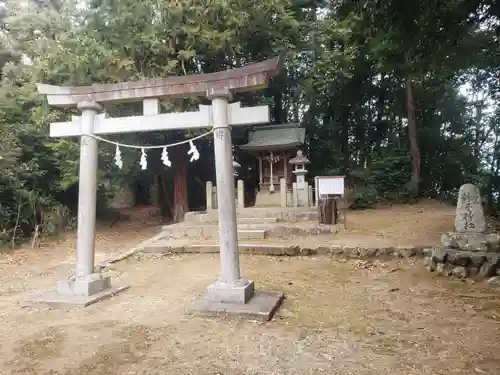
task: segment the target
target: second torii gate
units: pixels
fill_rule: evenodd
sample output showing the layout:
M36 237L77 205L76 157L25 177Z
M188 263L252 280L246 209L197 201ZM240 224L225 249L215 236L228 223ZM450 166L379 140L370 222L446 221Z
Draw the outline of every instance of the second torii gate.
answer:
M79 189L76 272L70 279L59 281L55 291L45 292L34 300L55 305L73 305L86 306L120 292L127 287L113 287L109 277L94 271L98 141L93 135L119 133L213 127L218 203L221 277L207 288L205 296L193 304L191 311L217 314L223 312L230 312L248 314L269 319L282 300L284 294L267 292L254 293L254 282L242 278L240 273L232 158L231 126L269 123L269 106L242 108L240 102L228 104L232 93L267 88L270 78L276 75L280 68L279 57L258 63L224 72L111 84L96 84L80 87L63 87L38 84L39 93L46 95L49 104L59 107L76 107L82 112L82 116L74 116L70 122L52 123L50 129L50 137L81 136L80 152ZM212 101L211 105L199 107L199 111L160 114L160 98L204 95ZM109 118L102 112L104 103L143 101L143 116Z

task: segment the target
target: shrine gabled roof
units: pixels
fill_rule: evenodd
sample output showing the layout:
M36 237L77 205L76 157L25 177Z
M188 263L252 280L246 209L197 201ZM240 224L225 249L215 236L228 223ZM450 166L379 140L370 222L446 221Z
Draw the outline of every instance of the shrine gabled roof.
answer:
M296 147L299 147L303 145L305 141L305 128L300 127L296 124L281 124L283 125L260 126L250 133L248 143L239 147L243 150L252 151L279 150Z

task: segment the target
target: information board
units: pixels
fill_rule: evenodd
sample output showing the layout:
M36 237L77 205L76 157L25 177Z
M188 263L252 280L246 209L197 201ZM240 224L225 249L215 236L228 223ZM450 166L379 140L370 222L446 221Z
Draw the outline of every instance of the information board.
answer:
M345 192L344 181L344 176L322 176L318 178L318 187L319 195L339 195L343 196Z

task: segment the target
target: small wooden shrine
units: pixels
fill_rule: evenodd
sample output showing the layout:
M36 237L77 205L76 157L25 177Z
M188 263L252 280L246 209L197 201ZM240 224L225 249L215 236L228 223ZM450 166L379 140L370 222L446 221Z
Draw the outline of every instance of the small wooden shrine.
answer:
M298 150L304 145L305 139L305 129L296 124L288 124L260 126L249 134L249 141L247 144L240 146L241 149L255 156L258 164L260 193L268 192L272 194L279 191L281 177L286 180L287 186L291 186L294 179L293 170L293 166L288 163L296 154Z

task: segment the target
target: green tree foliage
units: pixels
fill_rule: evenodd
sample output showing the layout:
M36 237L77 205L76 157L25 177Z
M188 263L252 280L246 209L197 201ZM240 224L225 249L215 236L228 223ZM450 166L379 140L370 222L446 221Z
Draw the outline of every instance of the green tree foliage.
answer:
M402 0L272 0L257 2L249 0L91 0L84 4L75 0L9 0L0 9L0 243L30 235L39 223L54 231L72 224L65 206L74 211L78 180L78 144L76 139L53 140L48 137L48 123L65 120L78 111L50 108L36 91L35 82L76 85L212 72L236 67L281 54L284 62L283 72L262 92L238 94L237 99L249 105L264 103L271 105L273 123L300 122L307 128L309 140L307 153L312 162L311 174L345 174L356 195L354 207L365 207L381 201L405 200L419 196L453 199L461 183L472 181L481 185L493 214L500 205L500 134L498 109L500 58L497 36L499 9L495 1L437 0L410 3ZM145 191L156 191L155 202L166 217L180 218L188 203L193 208L203 205L203 182L214 179L213 149L209 139L198 142L204 157L198 163L189 164L182 148L174 155L176 168L166 169L152 152L147 172L138 167L139 154L123 149L124 170L113 167L114 149L101 144L99 190L103 204L117 186L142 184ZM181 140L195 133L177 132L157 132L125 135L115 138L129 144L162 144ZM196 107L203 99L162 101L162 111L178 111ZM142 109L136 103L105 108L112 115L138 114ZM245 142L245 134L234 132L235 142Z

